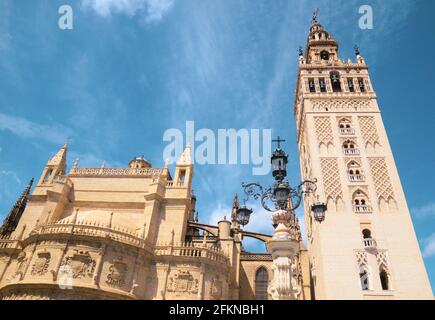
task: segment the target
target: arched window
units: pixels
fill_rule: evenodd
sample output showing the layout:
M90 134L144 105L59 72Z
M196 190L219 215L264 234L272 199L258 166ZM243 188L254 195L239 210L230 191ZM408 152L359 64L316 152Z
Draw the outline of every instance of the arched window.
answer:
M353 197L354 211L357 213L371 213L372 209L369 203L367 195L363 192L363 191L359 190L354 193Z
M268 300L268 292L267 294L268 288L268 273L266 268L262 267L261 267L257 270L255 278L255 295L257 300Z
M337 72L335 71L330 73L330 77L332 86L333 92L341 92L341 85L340 74Z
M367 270L365 269L361 269L360 272L359 276L360 278L361 289L365 291L370 290L369 284L370 286L369 279L369 274Z
M354 135L355 133L351 121L348 119L344 118L339 121L339 127L341 136L342 135Z
M380 275L381 287L382 285L382 290L386 290L384 291L390 290L390 285L389 276L385 269L382 267L381 266L379 277Z
M321 52L320 55L321 60L329 61L330 57L330 56L329 52L324 50L324 51Z
M348 140L343 143L343 151L345 155L359 155L360 153L355 142L351 140Z
M363 239L370 239L372 238L371 233L372 232L368 229L364 229L362 232L363 236Z

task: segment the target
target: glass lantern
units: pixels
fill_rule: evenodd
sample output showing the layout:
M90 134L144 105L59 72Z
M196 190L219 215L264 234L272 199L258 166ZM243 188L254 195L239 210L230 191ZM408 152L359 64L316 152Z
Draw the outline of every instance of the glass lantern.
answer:
M280 209L286 209L287 207L287 203L289 199L290 192L290 188L287 183L282 183L277 185L274 189L273 193L276 200Z
M253 210L249 208L245 205L242 205L237 211L237 222L242 226L244 226L248 224L250 219L250 217L253 212Z
M271 158L272 168L272 172L273 176L276 180L277 181L282 181L287 175L286 166L288 162L288 157L285 152L281 149L276 149Z
M312 213L313 211L314 218L317 222L321 223L325 220L325 216L327 208L326 204L325 204L321 202L318 202L311 206Z

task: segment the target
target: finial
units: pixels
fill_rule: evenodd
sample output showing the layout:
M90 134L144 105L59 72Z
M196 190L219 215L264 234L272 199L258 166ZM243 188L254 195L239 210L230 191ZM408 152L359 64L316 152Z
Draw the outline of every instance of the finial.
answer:
M277 148L280 149L281 149L281 144L282 142L286 142L287 141L280 138L282 137L278 136L276 140L272 140L272 142L276 142L277 144Z
M303 50L302 46L299 46L298 51L299 57L303 57L303 53L304 55Z
M354 46L356 56L360 56L360 53L359 46L357 45Z
M75 163L74 161L73 169L77 169L79 164L80 158L76 158Z
M199 221L199 213L200 212L196 211L195 222L198 223Z
M318 21L318 17L320 12L319 8L316 8L316 9L313 13L312 21L313 23L317 23Z
M102 169L106 168L107 164L106 161L103 161L101 165L101 169Z

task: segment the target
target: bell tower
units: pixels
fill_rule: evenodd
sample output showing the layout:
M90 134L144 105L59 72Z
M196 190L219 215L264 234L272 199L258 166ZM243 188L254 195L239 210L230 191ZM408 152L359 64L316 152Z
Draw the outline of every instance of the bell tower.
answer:
M297 134L302 180L318 178L318 193L305 200L305 218L307 229L311 271L316 299L434 299L407 204L383 122L375 91L372 86L367 65L359 50L355 46L356 56L355 62L339 59L339 42L320 24L316 13L313 17L305 51L299 50L299 67L294 109L297 126ZM325 222L318 224L312 217L309 204L316 201L316 196L327 203L328 209Z

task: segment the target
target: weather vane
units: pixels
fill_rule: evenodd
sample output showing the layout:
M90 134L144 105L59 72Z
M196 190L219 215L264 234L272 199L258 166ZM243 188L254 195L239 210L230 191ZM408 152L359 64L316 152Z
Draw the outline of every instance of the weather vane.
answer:
M318 7L313 13L313 22L317 22L317 21L320 11Z
M359 46L357 45L354 46L355 52L355 53L358 57L360 54Z

